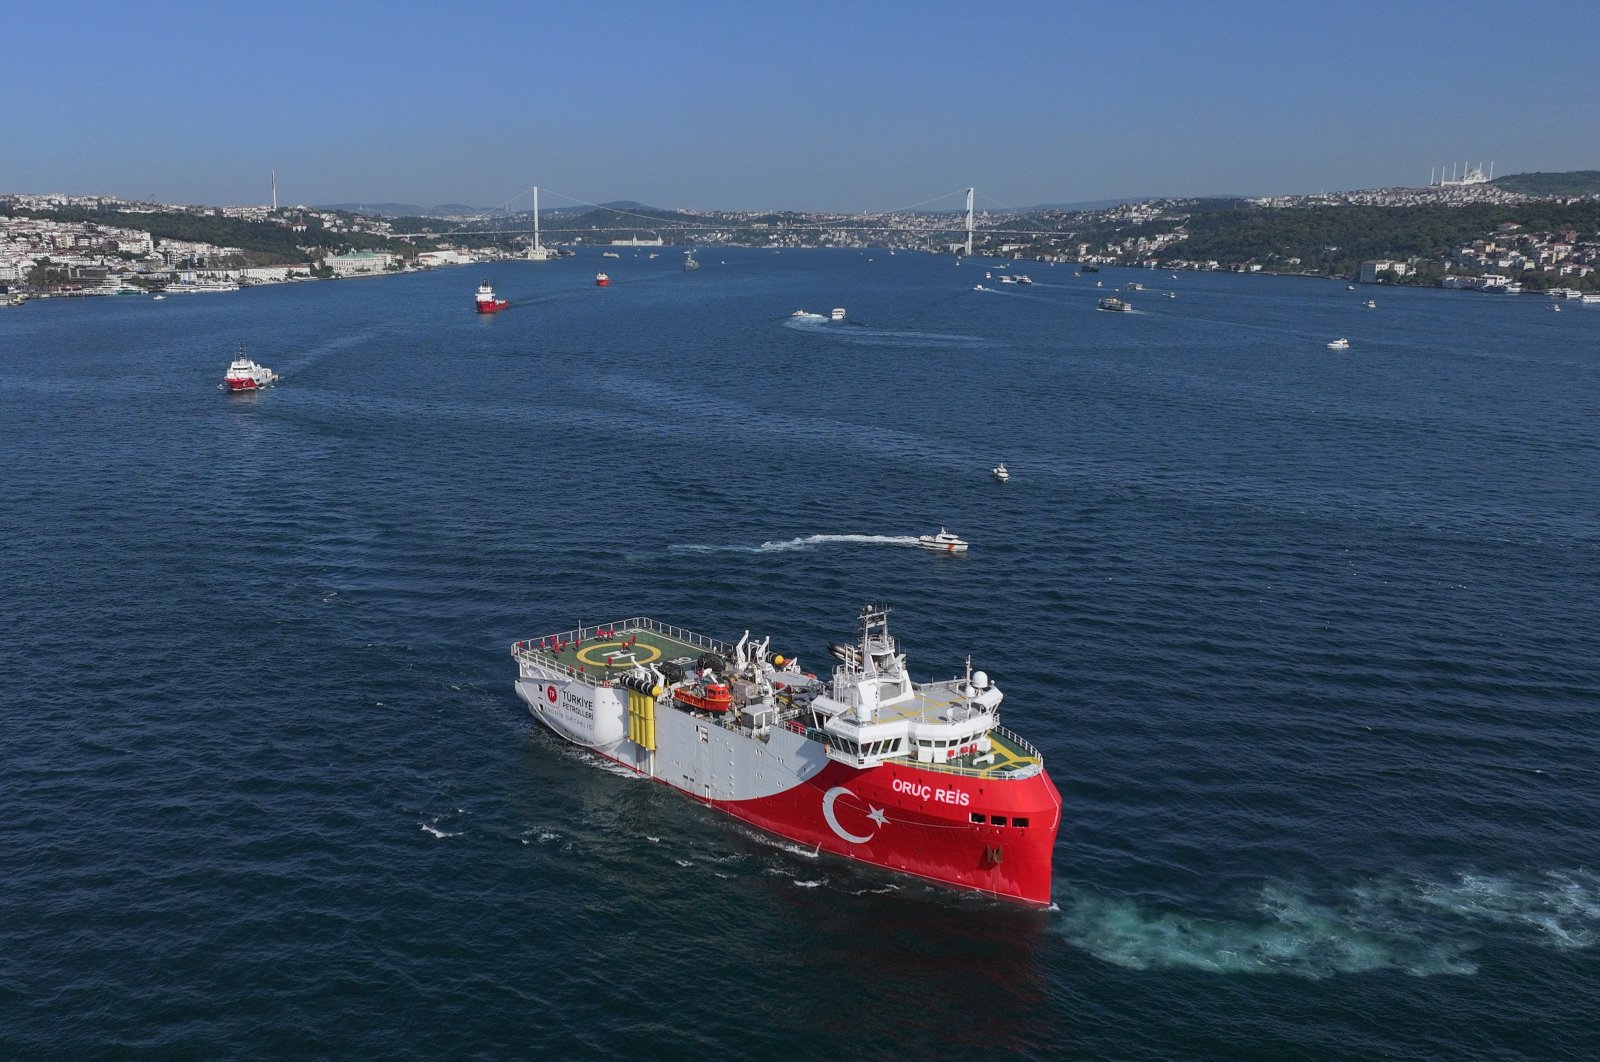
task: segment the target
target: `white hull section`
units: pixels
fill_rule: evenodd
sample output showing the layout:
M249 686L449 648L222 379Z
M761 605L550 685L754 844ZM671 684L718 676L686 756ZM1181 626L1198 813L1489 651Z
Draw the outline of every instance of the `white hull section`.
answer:
M648 751L627 738L626 690L615 687L595 687L555 671L518 678L514 687L536 717L561 736L704 801L747 801L786 792L820 774L829 762L824 746L793 731L775 726L758 739L668 707L655 712L655 752Z

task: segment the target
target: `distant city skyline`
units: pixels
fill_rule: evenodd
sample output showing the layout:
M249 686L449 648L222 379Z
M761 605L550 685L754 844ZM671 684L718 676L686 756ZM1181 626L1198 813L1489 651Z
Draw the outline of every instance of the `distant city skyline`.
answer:
M0 92L9 102L0 161L0 192L94 194L216 205L271 202L274 169L279 203L454 203L527 210L529 187L540 185L545 208L629 199L664 208L878 212L914 206L958 209L957 190L977 186L979 210L1154 196L1271 195L1424 184L1437 167L1494 161L1496 174L1600 168L1600 109L1585 48L1516 46L1510 27L1545 27L1557 42L1600 40L1600 5L1555 0L1510 23L1504 5L1465 0L1448 5L1355 3L1319 8L1252 2L1003 8L947 3L781 7L713 2L676 9L623 2L571 11L488 2L466 9L403 3L278 4L248 9L179 3L135 7L93 1L34 9L9 21Z

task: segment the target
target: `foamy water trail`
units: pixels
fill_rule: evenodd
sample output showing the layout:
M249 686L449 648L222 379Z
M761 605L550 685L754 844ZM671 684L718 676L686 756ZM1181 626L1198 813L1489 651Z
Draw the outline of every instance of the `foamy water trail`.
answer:
M1488 930L1510 931L1544 947L1587 948L1600 941L1600 876L1581 870L1547 872L1537 877L1462 875L1451 882L1392 880L1343 889L1329 896L1313 896L1308 889L1284 883L1267 883L1256 900L1257 918L1209 918L1150 908L1083 889L1059 897L1059 927L1070 942L1115 965L1138 970L1190 969L1221 973L1284 973L1316 979L1338 974L1394 969L1418 976L1476 974L1478 967L1469 954L1485 941Z
M818 534L785 540L765 542L758 546L677 544L669 546L670 552L697 553L732 552L765 553L786 552L810 549L821 545L836 544L856 544L917 545L917 536L905 536L850 534Z

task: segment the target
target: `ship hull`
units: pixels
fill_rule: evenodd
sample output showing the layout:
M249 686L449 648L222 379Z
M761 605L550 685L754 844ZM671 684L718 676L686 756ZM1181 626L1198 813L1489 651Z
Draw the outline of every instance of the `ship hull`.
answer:
M509 304L507 300L497 300L489 302L481 301L476 303L477 312L481 314L490 314L499 312L507 308Z
M250 392L259 390L259 385L253 380L245 379L241 380L233 379L224 380L224 387L230 393Z
M534 672L520 678L515 687L535 717L561 736L768 833L806 847L957 888L1039 907L1050 904L1052 852L1061 817L1060 794L1044 771L1019 779L951 773L898 760L860 769L832 760L823 745L796 728L777 727L759 737L724 728L714 720L668 707L655 712L650 750L621 734L612 709L612 690L592 688L557 672Z

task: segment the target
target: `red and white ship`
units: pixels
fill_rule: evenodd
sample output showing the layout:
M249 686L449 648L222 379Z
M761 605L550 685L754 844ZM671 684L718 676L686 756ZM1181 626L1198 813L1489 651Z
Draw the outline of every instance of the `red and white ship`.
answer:
M475 305L478 313L495 313L507 308L509 304L507 300L497 299L490 283L486 280L480 284L476 294Z
M230 365L220 386L228 393L255 392L274 383L280 378L274 371L256 363L245 355L242 343L237 356Z
M514 687L535 716L559 735L769 833L833 854L947 885L1033 905L1050 904L1052 852L1061 817L1061 800L1036 748L997 722L1002 694L981 670L943 682L916 683L888 629L888 608L870 606L861 613L859 644L828 647L840 661L830 677L819 678L747 633L734 646L643 617L517 642L511 649L520 671Z
M595 280L596 286L609 286L611 281L608 275L604 271L597 273Z

